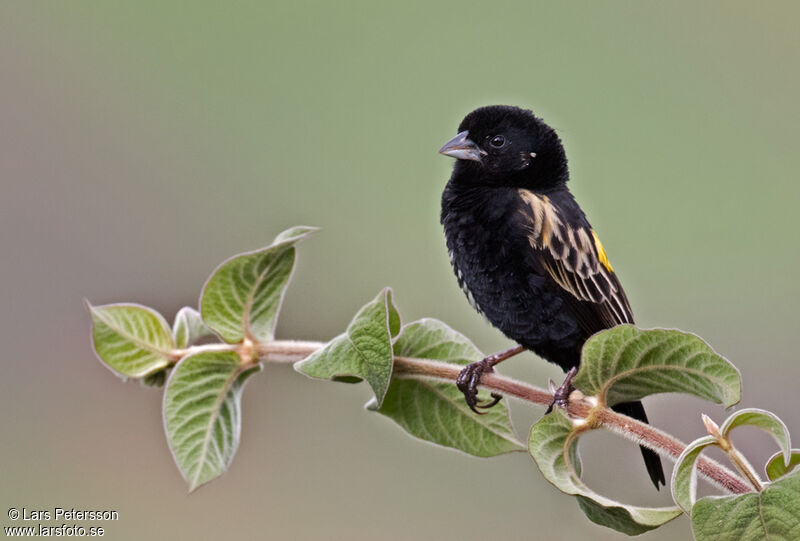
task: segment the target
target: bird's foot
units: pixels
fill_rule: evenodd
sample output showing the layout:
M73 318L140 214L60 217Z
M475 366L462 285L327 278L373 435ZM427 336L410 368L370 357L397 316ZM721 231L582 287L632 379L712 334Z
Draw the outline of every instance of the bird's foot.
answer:
M571 383L577 372L577 367L572 367L568 372L562 384L557 388L552 380L550 380L550 389L553 394L553 400L548 407L545 414L551 413L554 407L566 408L568 404L570 394L576 389Z
M488 409L496 405L502 398L501 394L491 393L491 400L479 401L477 397L477 388L484 373L491 373L495 365L522 352L525 348L521 344L507 350L490 355L479 361L468 365L460 372L456 381L457 386L465 396L466 403L473 412L480 414L485 414L478 409Z
M457 387L464 395L467 404L473 412L480 414L485 414L480 409L486 410L497 404L503 397L495 392L491 394L491 400L483 401L479 401L477 396L478 392L477 388L484 373L490 373L494 371L493 366L499 361L496 354L487 357L480 361L469 364L459 373L456 382Z

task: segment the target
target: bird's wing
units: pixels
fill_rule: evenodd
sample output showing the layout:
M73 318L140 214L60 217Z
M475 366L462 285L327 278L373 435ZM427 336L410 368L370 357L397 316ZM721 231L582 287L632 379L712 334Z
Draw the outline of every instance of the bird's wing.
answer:
M546 275L578 301L571 303L578 321L591 333L623 323L633 323L632 312L624 291L609 262L604 249L597 235L580 212L579 219L568 220L563 212L547 196L535 194L527 190L521 189L523 223L528 235L531 252L531 265L539 272Z

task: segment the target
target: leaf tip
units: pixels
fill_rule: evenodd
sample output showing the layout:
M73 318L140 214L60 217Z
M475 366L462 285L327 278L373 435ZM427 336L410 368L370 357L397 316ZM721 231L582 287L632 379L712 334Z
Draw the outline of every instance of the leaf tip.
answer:
M314 226L294 226L283 231L276 236L272 244L278 244L288 242L297 242L319 231L321 228Z
M207 484L210 481L199 482L196 480L192 480L194 481L189 482L189 487L186 495L190 495L194 493L200 488Z
M307 358L306 358L291 364L292 365L292 369L296 372L305 375L302 369L302 365L306 362Z
M383 299L387 304L393 303L393 290L391 286L384 286L379 293L379 297Z

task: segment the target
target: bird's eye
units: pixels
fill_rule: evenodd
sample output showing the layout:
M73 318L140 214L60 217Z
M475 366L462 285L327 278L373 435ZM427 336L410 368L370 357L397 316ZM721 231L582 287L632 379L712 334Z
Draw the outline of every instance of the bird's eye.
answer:
M504 136L502 135L495 135L490 141L491 146L495 148L500 148L505 144L506 140Z

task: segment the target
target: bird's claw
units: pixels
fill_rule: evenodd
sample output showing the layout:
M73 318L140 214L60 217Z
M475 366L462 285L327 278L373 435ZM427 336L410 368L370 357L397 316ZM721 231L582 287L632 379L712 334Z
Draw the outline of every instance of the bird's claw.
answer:
M484 373L493 372L493 366L496 362L494 356L490 356L480 361L468 365L460 372L456 381L457 387L464 395L467 404L473 412L480 414L484 414L486 410L496 405L503 397L496 393L491 393L491 399L483 401L478 400L478 390L477 388Z
M577 367L572 367L568 372L562 384L557 389L551 379L549 387L552 393L553 391L553 399L546 411L545 414L551 413L555 406L563 409L567 407L570 395L576 388L572 385L572 381L577 372Z

